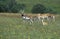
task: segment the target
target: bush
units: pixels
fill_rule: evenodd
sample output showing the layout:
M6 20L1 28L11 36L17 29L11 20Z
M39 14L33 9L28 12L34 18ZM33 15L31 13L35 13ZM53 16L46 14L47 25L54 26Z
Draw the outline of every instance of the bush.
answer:
M34 5L31 11L33 13L43 13L41 14L46 13L51 13L55 14L56 12L53 8L49 7L45 7L45 6L41 4L37 4L35 5Z
M33 13L45 13L46 11L46 7L45 6L41 4L36 4L38 5L34 5L31 11Z

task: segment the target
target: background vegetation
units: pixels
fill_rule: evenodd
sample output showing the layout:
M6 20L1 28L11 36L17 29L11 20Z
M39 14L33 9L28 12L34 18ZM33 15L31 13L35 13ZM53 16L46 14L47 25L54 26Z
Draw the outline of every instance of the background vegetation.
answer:
M23 9L25 13L31 13L32 12L33 14L34 10L35 10L36 12L35 12L36 13L36 12L39 12L40 13L40 11L42 11L42 12L60 13L60 0L0 0L0 12L13 12L13 13L16 13L16 12L21 12ZM34 8L34 6L38 8ZM43 5L43 7L40 6ZM36 6L37 4L38 6ZM45 9L43 9L44 7ZM35 9L37 9L36 11ZM34 9L33 8L34 8ZM42 10L41 10L42 9Z

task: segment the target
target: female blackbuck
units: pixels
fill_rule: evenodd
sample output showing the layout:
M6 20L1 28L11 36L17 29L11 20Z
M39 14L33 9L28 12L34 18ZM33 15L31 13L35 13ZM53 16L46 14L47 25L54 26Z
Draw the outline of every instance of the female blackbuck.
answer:
M46 14L38 14L38 19L40 20L41 19L45 20L43 19L47 19L49 22L49 19L53 19L55 22L55 15L53 14L48 14L50 13Z
M42 20L42 24L44 25L48 25L48 22L46 22Z
M54 22L55 20L55 15L53 14L48 14L48 18L53 20Z
M49 17L44 14L38 14L38 16L37 16L39 20L43 19L44 21L45 17L47 19Z
M30 24L33 23L32 17L25 14L21 14L22 19L25 21L30 21Z
M43 25L47 24L46 25L49 23L43 21L45 20L43 19L47 19L48 21L52 19L54 22L55 20L55 15L53 14L48 14L50 13L46 14L38 14L38 16L37 16L39 20L41 20Z

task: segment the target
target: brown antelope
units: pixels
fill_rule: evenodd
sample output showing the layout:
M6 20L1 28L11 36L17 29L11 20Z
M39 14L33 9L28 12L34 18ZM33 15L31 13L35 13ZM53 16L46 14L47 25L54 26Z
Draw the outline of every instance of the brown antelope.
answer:
M48 14L48 18L53 19L51 20L55 21L55 15L53 14Z
M50 13L46 14L38 14L38 16L37 16L39 20L41 20L43 25L47 25L49 23L45 22L44 23L44 19L47 19L49 22L50 19L54 19L52 20L55 21L55 15L53 14L48 14Z
M44 19L47 19L49 22L49 19L53 19L55 22L55 15L53 14L48 14L50 13L46 14L23 14L21 15L23 19L28 20L31 22L29 23L33 23L33 19L36 20L34 19L38 19L39 22L41 20L44 25ZM47 24L47 23L46 22L46 24Z
M42 24L44 25L48 25L48 22L46 22L42 20Z
M44 19L50 20L48 19L50 18L54 20L55 20L55 15L53 14L48 14L50 13L46 14L38 14L38 18L40 21L41 17L44 21Z

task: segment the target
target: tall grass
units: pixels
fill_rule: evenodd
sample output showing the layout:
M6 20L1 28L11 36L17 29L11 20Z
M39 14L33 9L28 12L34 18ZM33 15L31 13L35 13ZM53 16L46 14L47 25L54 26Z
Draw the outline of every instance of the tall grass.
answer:
M36 23L36 22L32 24L30 24L27 22L23 23L25 22L21 22L23 21L21 18L13 17L0 16L0 39L60 39L60 16L58 16L56 17L56 21L54 23L53 21L51 22L47 25L43 26L42 23Z

